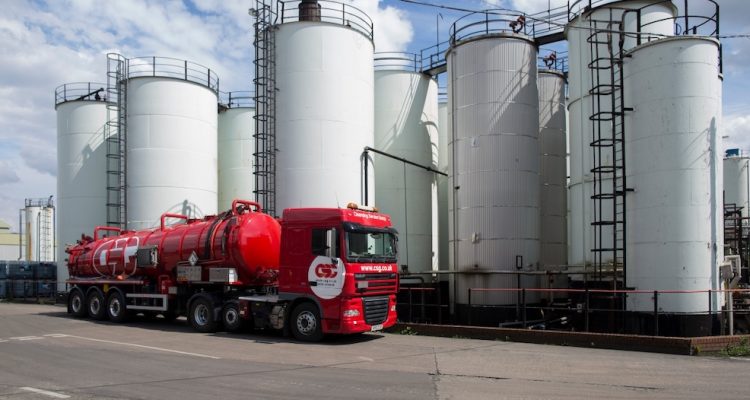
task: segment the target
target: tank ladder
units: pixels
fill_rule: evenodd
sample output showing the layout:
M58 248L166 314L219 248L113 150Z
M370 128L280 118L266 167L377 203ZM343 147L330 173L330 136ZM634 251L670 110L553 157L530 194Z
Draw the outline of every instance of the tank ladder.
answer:
M256 7L253 12L256 18L254 25L255 32L254 45L255 57L254 61L255 73L254 77L256 113L254 117L255 121L255 149L254 153L255 197L269 215L276 216L276 95L275 77L276 73L274 13L270 5L263 0L256 0Z
M591 103L591 112L589 116L592 127L590 147L592 151L592 169L588 172L592 173L593 189L591 197L593 205L593 241L591 250L593 258L594 275L600 282L611 276L613 289L625 283L626 253L626 176L624 136L625 128L625 112L632 110L624 106L623 87L623 42L622 25L619 18L614 18L610 9L610 20L591 20L591 29L587 38L591 51L591 59L588 65L591 76L591 88L589 92Z
M52 235L51 220L53 217L53 208L47 206L42 208L39 216L40 220L39 235L39 250L38 261L42 262L53 261L51 256L53 249L53 240Z
M106 190L107 225L126 229L126 164L127 98L126 82L127 72L127 59L117 53L108 53L107 58L107 90L106 94L107 108L107 120L105 128L106 164Z

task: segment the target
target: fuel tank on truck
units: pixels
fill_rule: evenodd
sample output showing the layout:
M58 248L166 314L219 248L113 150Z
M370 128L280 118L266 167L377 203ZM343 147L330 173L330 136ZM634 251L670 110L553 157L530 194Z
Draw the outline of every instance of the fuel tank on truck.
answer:
M278 221L261 211L260 206L254 202L235 200L232 205L232 209L216 216L209 216L202 219L190 219L182 214L162 214L160 227L138 231L124 231L115 236L99 238L100 232L115 230L117 228L100 227L95 230L93 238L85 237L76 245L65 250L69 253L68 269L72 279L82 278L124 280L130 278L157 278L167 275L170 279L183 280L176 272L177 266L194 266L200 268L200 277L192 276L191 281L211 281L211 270L221 268L227 271L236 270L228 282L235 285L258 285L275 283L278 267L281 229ZM184 219L185 223L170 225L165 224L169 218Z

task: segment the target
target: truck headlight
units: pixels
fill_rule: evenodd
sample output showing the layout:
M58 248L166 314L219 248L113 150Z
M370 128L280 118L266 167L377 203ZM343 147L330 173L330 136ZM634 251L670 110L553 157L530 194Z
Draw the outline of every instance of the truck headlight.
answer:
M393 304L390 309L391 312L396 312L396 306L397 305Z
M348 309L343 312L343 317L347 317L351 318L352 317L356 317L360 316L360 311L357 309Z

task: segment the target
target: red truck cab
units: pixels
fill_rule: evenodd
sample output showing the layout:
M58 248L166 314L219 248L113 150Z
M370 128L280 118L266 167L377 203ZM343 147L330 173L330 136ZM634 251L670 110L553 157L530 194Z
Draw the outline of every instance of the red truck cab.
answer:
M314 340L327 333L347 334L381 330L396 323L396 295L398 288L397 249L397 238L389 217L369 209L351 204L345 209L319 208L285 209L281 220L282 240L278 285L279 302L288 301L292 303L289 312L289 324L291 331L298 339Z

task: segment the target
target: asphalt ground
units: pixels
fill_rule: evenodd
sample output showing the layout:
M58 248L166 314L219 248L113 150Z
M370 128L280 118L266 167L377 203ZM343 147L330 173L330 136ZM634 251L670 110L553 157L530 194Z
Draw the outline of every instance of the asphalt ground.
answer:
M256 333L236 335L223 333L202 334L191 331L184 319L172 321L136 319L124 325L71 318L61 306L0 303L0 399L426 399L495 399L512 398L535 399L552 398L693 399L750 398L747 381L750 376L750 359L736 358L680 356L635 352L382 333L330 338L321 343L301 343L273 334Z

